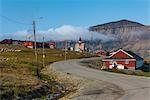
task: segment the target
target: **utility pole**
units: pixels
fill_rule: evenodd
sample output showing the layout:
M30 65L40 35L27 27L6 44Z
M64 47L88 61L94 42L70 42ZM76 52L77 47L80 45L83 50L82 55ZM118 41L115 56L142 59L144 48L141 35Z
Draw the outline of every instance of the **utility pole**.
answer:
M28 39L28 35L26 35L26 42Z
M91 42L92 48L91 49L93 54L94 47L93 44L94 41L93 40L93 32L91 32Z
M30 38L29 36L28 41L30 41L31 36Z
M36 69L36 74L39 78L39 73L38 64L37 51L37 49L36 36L35 26L36 28L35 23L35 21L33 21L33 27L34 39L34 47L35 57Z
M44 44L45 46L44 40L44 36L43 38L43 69L45 66L45 51L44 48L45 50Z
M66 40L64 41L65 43L65 56L64 54L65 58L64 58L66 61L66 51L67 47L66 49L67 43L66 45Z

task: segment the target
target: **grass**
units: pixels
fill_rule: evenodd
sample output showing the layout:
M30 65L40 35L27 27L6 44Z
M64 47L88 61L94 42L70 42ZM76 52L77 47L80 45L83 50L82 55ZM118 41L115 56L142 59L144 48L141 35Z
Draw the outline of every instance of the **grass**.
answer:
M117 73L129 75L143 76L150 77L150 72L145 72L140 70L136 70L122 69L105 69L104 71L112 72ZM85 66L96 69L101 70L103 64L101 60L89 60L87 61L82 61L81 64L83 64Z
M101 69L102 64L101 60L89 60L87 61L83 61L81 62L82 64L95 69Z
M106 70L106 71L118 73L123 74L130 75L143 76L150 77L150 72L144 72L140 70L135 70L121 69L112 69L110 70Z
M4 45L0 45L0 48L14 49L18 49L22 51L20 52L0 52L0 91L0 96L7 93L9 91L13 91L15 95L19 94L20 92L24 92L29 91L38 85L42 83L41 79L42 80L46 81L49 83L56 77L50 76L48 76L42 73L40 73L40 77L38 79L36 76L36 69L37 67L35 62L34 49L29 49L22 46ZM52 49L45 49L45 56L46 54L45 61L45 65L48 65L52 63L57 61L64 60L64 51L60 50ZM68 51L66 58L69 59L73 59L85 57L89 57L89 55L82 53L72 52ZM38 66L39 70L42 70L43 66L42 65L42 49L37 49L38 55Z

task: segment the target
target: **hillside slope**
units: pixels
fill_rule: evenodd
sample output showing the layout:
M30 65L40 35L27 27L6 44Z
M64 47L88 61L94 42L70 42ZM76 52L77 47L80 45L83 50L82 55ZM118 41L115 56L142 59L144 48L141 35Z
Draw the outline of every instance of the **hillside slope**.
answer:
M146 51L150 50L150 44L149 46L150 40L150 26L141 24L141 23L131 21L127 20L122 20L118 21L102 24L94 26L91 26L89 29L89 31L96 32L100 34L103 34L112 37L116 38L112 41L110 41L106 43L103 43L103 48L106 49L113 49L122 48L135 51L135 52L140 53L141 51L148 52Z

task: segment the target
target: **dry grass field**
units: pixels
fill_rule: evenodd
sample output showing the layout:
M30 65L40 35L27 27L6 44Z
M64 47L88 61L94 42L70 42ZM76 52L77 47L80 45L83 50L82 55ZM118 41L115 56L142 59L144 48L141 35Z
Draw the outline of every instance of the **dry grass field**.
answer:
M49 83L54 80L52 79L55 77L51 76L47 76L40 72L40 77L39 79L36 75L36 69L37 67L35 62L34 49L29 49L22 46L4 45L0 45L0 49L7 49L6 51L0 52L0 91L0 96L4 95L11 91L14 95L18 95L20 93L27 92L41 84L42 84L42 80L47 80ZM64 60L64 51L60 50L52 49L45 49L45 56L46 54L45 61L45 65L49 65L54 62L62 60ZM88 57L89 55L82 53L72 52L68 51L67 54L67 59L73 59L77 58ZM42 70L43 66L42 65L42 49L39 49L37 50L38 54L38 66L39 70ZM15 50L16 50L16 52L12 51ZM20 50L22 51L17 51Z

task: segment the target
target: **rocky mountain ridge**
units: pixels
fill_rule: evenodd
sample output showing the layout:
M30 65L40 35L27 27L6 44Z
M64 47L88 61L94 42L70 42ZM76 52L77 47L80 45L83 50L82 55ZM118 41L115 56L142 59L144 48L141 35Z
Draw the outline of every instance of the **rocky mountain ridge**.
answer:
M150 52L150 26L141 24L141 23L136 22L127 20L118 20L120 21L111 22L103 24L92 26L89 29L89 31L96 32L100 34L103 34L112 37L116 38L114 39L116 40L105 43L102 44L104 49L110 50L115 49L122 48L135 51L136 52L140 54L142 54L139 52ZM146 56L150 57L150 55L147 54Z

